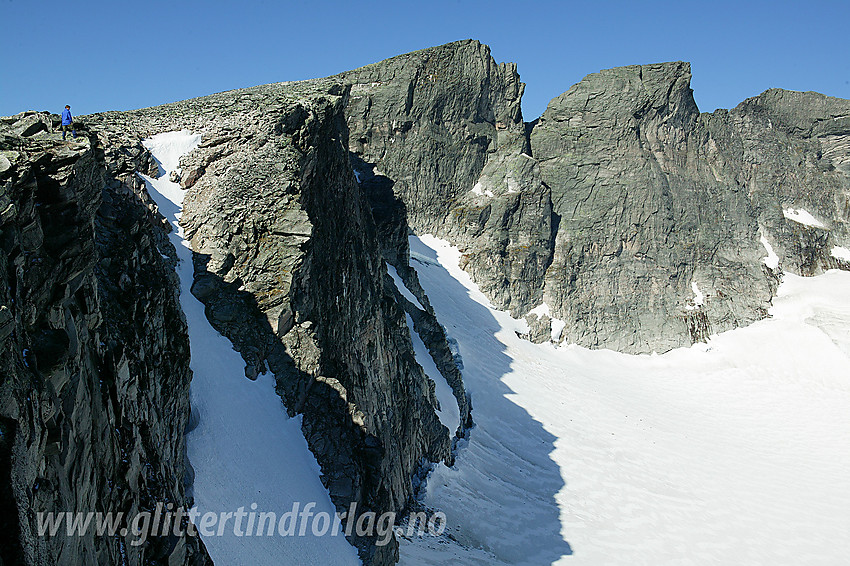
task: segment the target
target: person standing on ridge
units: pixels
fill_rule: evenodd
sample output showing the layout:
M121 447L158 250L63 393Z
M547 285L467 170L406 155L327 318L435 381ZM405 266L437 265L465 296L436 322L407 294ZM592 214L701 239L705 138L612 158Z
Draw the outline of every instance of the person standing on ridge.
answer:
M61 121L62 139L65 140L67 131L70 129L72 133L73 138L76 138L77 136L75 129L73 125L73 119L70 110L70 106L66 105L62 113L61 117Z

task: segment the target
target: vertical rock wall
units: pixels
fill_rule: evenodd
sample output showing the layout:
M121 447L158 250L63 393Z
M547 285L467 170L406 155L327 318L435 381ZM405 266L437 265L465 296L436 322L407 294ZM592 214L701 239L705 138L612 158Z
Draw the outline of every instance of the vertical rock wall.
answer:
M764 274L760 259L766 254L758 238L758 224L745 188L731 175L723 176L713 164L710 140L690 91L690 68L685 62L620 68L591 75L551 102L530 136L543 180L551 189L554 209L561 219L555 242L553 263L546 275L544 297L556 316L566 321L564 338L572 342L630 352L665 350L690 343L693 336L688 326L696 313L707 316L713 331L725 330L764 318L776 283ZM707 298L702 306L695 303L694 284Z
M192 291L206 306L208 320L230 339L246 361L246 378L267 370L273 370L288 411L303 415L303 431L322 468L323 480L340 512L356 501L359 512L405 511L415 491L414 479L429 463L451 458L451 434L438 420L433 385L415 361L404 313L385 279L386 271L375 220L350 168L344 110L350 92L337 82L320 80L247 89L130 113L113 113L90 117L91 127L102 136L145 137L155 132L185 128L202 134L202 144L181 160L180 183L187 191L181 221L195 253L195 280ZM353 539L368 564L390 564L396 560L397 542L378 548L371 537Z
M832 247L850 245L850 101L829 97L813 92L795 92L771 89L742 103L732 110L720 110L703 116L717 148L717 168L735 176L746 189L762 232L782 259L782 268L797 274L813 275L832 268L847 268L848 264L831 255ZM819 222L820 226L802 224L786 217L785 210L806 210Z
M410 226L418 231L438 231L456 198L470 189L479 176L488 156L502 147L514 144L525 135L519 105L524 86L519 80L515 64L497 64L490 55L489 48L476 41L466 40L402 55L333 77L352 86L346 110L350 150L367 165L371 164L392 183L392 189L405 203Z
M766 317L781 271L765 266L763 236L780 251L782 268L807 275L847 264L830 253L835 246L846 247L849 186L848 101L807 93L771 90L730 110L700 115L690 89L690 65L681 62L616 68L591 75L552 101L541 118L525 125L518 109L522 88L514 66L494 63L486 47L472 41L462 41L397 57L338 76L353 88L346 114L351 131L349 146L364 189L386 225L395 226L406 209L411 229L445 236L461 248L463 266L496 304L521 317L543 302L565 326L558 340L628 352L664 351ZM817 228L785 218L787 208L805 209L823 220ZM548 317L530 321L535 339L549 339ZM380 231L385 247L400 248L398 227Z
M185 323L178 303L173 272L160 253L162 234L152 215L134 193L134 171L150 169L152 163L138 143L107 159L94 136L65 144L45 128L24 137L17 136L13 126L3 134L3 151L11 166L0 174L0 327L0 457L2 536L0 558L4 564L206 564L206 553L196 537L157 538L142 546L129 545L135 536L95 536L93 527L83 536L38 535L37 512L122 512L126 516L153 509L158 502L184 506L184 430L188 415L189 355Z

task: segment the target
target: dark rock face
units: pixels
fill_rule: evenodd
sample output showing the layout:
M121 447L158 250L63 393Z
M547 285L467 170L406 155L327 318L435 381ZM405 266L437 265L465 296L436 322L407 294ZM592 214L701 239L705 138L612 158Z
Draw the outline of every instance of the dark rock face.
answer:
M393 196L408 210L411 228L444 236L462 249L464 266L495 304L520 317L544 301L565 327L558 339L628 352L664 351L765 317L780 273L765 266L762 236L776 247L785 269L804 274L847 265L829 254L833 247L847 242L850 147L848 102L819 95L771 90L731 110L700 115L692 96L688 63L670 63L619 68L591 75L551 102L543 116L526 127L517 109L523 88L513 66L497 65L478 42L464 41L399 57L339 75L353 86L347 113L354 166L379 172L394 194L377 199L367 190L375 208L390 210ZM825 225L816 229L787 219L782 211L796 207L815 214ZM533 318L530 339L549 340L548 320ZM454 88L457 84L476 100L472 105Z
M185 323L178 303L173 271L160 256L161 232L152 222L151 214L135 196L134 171L147 171L153 163L138 143L106 154L93 137L66 145L44 127L35 132L14 125L2 132L2 151L11 166L0 173L0 350L0 470L1 562L5 564L207 564L209 559L197 537L154 538L142 546L131 546L132 536L96 536L92 528L83 536L39 536L37 512L119 512L129 516L141 511L153 511L157 501L184 507L184 429L188 414L189 356ZM50 124L50 116L35 113L24 117L32 124Z
M322 468L323 481L341 512L357 501L359 513L405 510L416 489L412 480L431 462L451 459L451 435L436 416L437 401L431 383L415 360L404 314L387 274L378 234L383 227L402 227L403 251L387 245L383 251L407 266L406 218L402 212L393 222L378 224L353 176L348 154L344 110L350 91L333 80L290 84L270 85L135 112L89 117L89 127L103 137L111 132L138 138L159 131L187 128L203 134L199 148L182 158L178 181L187 189L182 222L195 252L195 280L192 291L205 305L209 321L231 341L246 361L246 376L252 378L268 368L275 373L279 391L291 414L302 414L303 431ZM397 561L397 542L378 548L370 538L357 538L353 541L368 564L389 564ZM459 371L451 364L460 401L467 403ZM440 348L438 331L431 342Z

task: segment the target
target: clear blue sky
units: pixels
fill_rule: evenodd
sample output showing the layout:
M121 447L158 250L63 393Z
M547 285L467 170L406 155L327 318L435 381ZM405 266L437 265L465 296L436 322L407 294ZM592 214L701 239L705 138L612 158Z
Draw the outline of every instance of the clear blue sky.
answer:
M127 2L123 0L102 1L0 0L0 116L31 109L59 112L66 102L76 114L137 108L253 85L326 76L406 52L469 37L489 44L497 61L515 61L527 86L523 107L526 121L538 117L549 101L589 73L614 66L675 60L690 60L694 76L692 83L698 105L704 111L730 107L771 87L815 91L850 99L850 2L843 0L803 2L761 1L595 2L439 0L411 3L361 0L347 2L246 0L232 2L185 0Z

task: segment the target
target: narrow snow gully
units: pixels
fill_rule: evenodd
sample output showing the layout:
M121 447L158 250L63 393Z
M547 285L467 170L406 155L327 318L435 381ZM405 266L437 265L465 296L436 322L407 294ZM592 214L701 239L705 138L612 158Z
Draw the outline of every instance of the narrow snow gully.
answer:
M320 469L302 434L300 417L288 419L271 374L261 375L255 382L244 377L244 362L228 341L214 330L206 319L203 305L189 293L193 278L192 252L179 223L184 191L169 179L169 174L178 166L180 157L200 144L200 135L183 131L159 134L143 142L163 169L158 179L142 176L160 211L173 226L170 238L177 251L181 304L187 319L191 346L191 368L194 374L191 389L192 420L198 423L187 436L188 456L195 471L193 493L198 513L194 521L213 560L222 565L249 564L256 566L290 564L322 566L360 564L356 551L341 534L333 536L322 520L333 521L335 510L319 478ZM294 532L284 519L298 504L297 513L312 503L311 521L302 520Z

